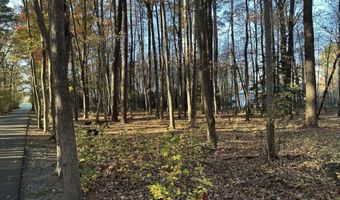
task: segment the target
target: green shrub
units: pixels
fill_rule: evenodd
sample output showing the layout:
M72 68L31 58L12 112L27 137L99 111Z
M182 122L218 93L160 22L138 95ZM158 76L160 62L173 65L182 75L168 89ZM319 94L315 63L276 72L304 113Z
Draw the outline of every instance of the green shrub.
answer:
M204 149L201 145L201 142L197 139L192 138L187 135L167 135L161 138L161 144L160 155L158 159L159 165L156 169L156 173L148 174L154 183L148 186L150 192L155 199L197 199L198 196L202 196L202 194L207 192L212 185L211 181L207 177L204 172L204 166L200 163L200 159L204 156Z
M109 136L100 133L100 134L95 136L90 134L86 133L86 131L79 131L76 136L78 149L78 155L81 167L81 185L82 189L85 193L88 192L93 183L96 181L99 176L100 171L96 170L97 162L102 160L105 156L107 150L112 149L112 138Z
M124 190L133 189L134 184L144 185L148 188L151 196L156 199L196 199L204 194L212 185L209 179L204 172L204 167L200 162L209 152L206 147L202 146L197 134L173 134L169 133L151 136L147 136L142 133L138 133L135 135L127 135L124 131L119 135L108 135L102 134L102 130L96 137L86 132L88 131L78 131L77 136L77 142L81 171L81 178L82 190L86 193L98 180L103 174L99 173L110 173L114 174L116 179L125 182L120 185L128 185L132 188L124 188ZM104 171L110 168L110 172Z

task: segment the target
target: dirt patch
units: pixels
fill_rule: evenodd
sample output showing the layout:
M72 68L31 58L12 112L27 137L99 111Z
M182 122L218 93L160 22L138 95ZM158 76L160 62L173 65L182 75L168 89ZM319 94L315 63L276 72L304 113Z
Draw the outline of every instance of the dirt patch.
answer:
M55 145L49 141L49 135L45 134L40 130L36 128L36 123L31 116L30 124L27 136L24 161L21 188L20 194L21 200L63 200L62 180L54 176L54 171L56 163L56 150Z

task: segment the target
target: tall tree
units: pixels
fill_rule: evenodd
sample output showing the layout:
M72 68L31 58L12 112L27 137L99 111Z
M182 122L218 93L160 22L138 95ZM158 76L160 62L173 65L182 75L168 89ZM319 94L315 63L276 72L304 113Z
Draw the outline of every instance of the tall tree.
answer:
M213 54L213 74L212 72L213 80L213 91L214 97L213 95L214 106L214 110L216 116L218 113L217 93L218 91L218 71L219 65L218 56L219 52L218 43L218 22L217 15L218 17L217 10L217 1L213 1L212 3L213 9L213 47L214 45Z
M238 68L236 60L235 39L234 33L235 35L234 26L234 0L231 0L230 3L231 8L229 9L231 10L230 15L231 36L231 41L232 45L231 50L232 57L233 73L233 88L235 100L235 115L237 115L239 106L240 106L239 90L238 86L237 71Z
M187 103L188 119L188 123L190 128L194 128L195 126L195 119L194 98L192 95L192 90L193 92L191 85L192 85L194 81L192 79L191 66L192 59L190 51L190 24L189 19L190 21L189 10L189 5L188 0L184 0L183 16L184 24L184 66L186 73L186 89Z
M294 52L294 28L295 24L294 20L295 6L295 0L290 0L289 14L288 25L288 42L287 61L287 68L285 77L287 84L291 81L287 79L290 79L292 69L295 67L295 71L296 69L295 65ZM292 99L290 99L289 112L291 115L292 111ZM299 81L297 73L296 75L295 80L296 85L299 85Z
M152 42L153 60L154 69L155 89L156 111L155 115L158 119L159 117L159 105L160 107L159 100L159 87L158 80L159 82L158 75L158 70L157 53L156 48L155 35L154 26L152 10L150 8L151 12L150 16L151 20L151 30Z
M83 0L82 9L83 9L82 16L82 20L84 29L83 34L83 49L81 65L81 75L83 91L83 114L84 114L83 118L86 119L88 118L89 106L90 108L89 102L90 104L89 97L88 78L88 72L87 74L88 68L87 64L88 65L87 61L88 57L87 44L88 43L87 38L87 0Z
M115 34L114 51L113 56L114 56L112 64L112 68L111 87L112 104L111 112L112 110L111 116L112 114L111 119L114 123L118 121L118 96L119 90L118 86L119 74L119 64L121 52L120 53L121 45L121 39L120 32L121 34L123 12L122 11L122 1L119 1L118 6L118 11L117 19L115 22ZM115 4L115 0L113 0L112 4Z
M216 148L218 140L215 127L215 120L213 108L213 86L212 81L210 77L211 71L211 63L208 58L211 58L212 50L212 46L210 45L212 41L212 34L208 34L212 32L212 18L211 14L212 2L209 0L197 0L196 3L196 34L199 52L200 58L199 56L200 64L200 70L202 71L201 76L201 87L203 91L204 97L204 103L206 119L208 125L207 136L208 141L212 143Z
M120 3L122 3L122 31L122 48L121 69L121 117L122 123L126 123L127 121L127 91L128 85L127 87L128 81L128 38L127 33L128 35L127 28L127 4L126 0L121 0Z
M60 147L62 158L62 168L65 199L68 200L82 200L82 194L80 184L80 177L75 138L75 134L72 114L71 110L70 97L68 87L68 71L69 51L70 39L68 6L64 0L54 1L49 1L49 10L48 15L50 28L47 29L38 1L34 0L34 6L40 31L46 46L46 51L51 63L53 75L53 83L55 95L55 122L56 134L60 140Z
M148 24L148 32L147 30L148 36L148 64L146 76L147 82L146 86L147 100L147 106L148 114L151 115L152 113L152 61L153 63L152 56L152 37L151 32L152 34L151 25L153 23L152 18L152 9L150 3L151 2L145 2L147 10Z
M264 0L264 11L265 35L265 48L266 54L265 58L266 64L266 95L267 127L267 137L268 159L273 160L277 158L277 155L275 143L274 122L274 113L273 115L274 109L273 97L274 91L273 83L274 81L273 77L272 48L272 1Z
M181 13L182 0L178 0L177 2L178 8L178 20L177 35L178 41L177 39L178 45L177 43L178 48L177 53L177 59L178 79L178 114L179 118L181 118L185 103L184 101L185 97L184 88L185 84L183 84L182 64L182 50L183 52L182 43L182 11Z
M171 129L175 129L174 109L173 106L174 106L172 90L171 78L171 74L169 62L169 54L168 39L167 24L166 13L165 9L164 0L161 0L160 4L161 4L160 12L161 12L162 27L163 49L163 55L165 68L166 84L167 89L168 109L170 123L169 128Z
M47 90L46 83L47 75L46 77L47 71L47 58L46 51L44 46L43 39L41 39L41 54L42 58L41 63L41 86L42 99L43 121L43 129L45 133L48 132L48 128L49 124L48 119L48 111L49 111L48 107ZM42 0L40 0L40 5L42 5ZM42 11L43 13L43 10Z
M280 53L281 58L280 62L284 73L284 88L285 86L287 90L288 89L290 82L290 77L291 71L289 63L288 65L287 50L287 44L286 21L285 9L286 7L286 0L278 0L278 5L279 18L280 40Z
M305 42L305 62L306 86L306 98L305 121L305 125L309 127L318 127L317 114L317 104L316 89L315 66L314 38L313 17L313 0L304 0L303 15L304 32Z
M26 16L27 20L26 22L27 24L28 33L30 41L29 53L30 59L31 73L32 75L31 80L32 86L33 106L36 114L37 120L37 126L38 128L42 128L41 121L41 102L39 90L38 88L37 73L36 74L37 69L35 56L33 52L33 34L31 29L31 25L29 9L26 1L24 0L23 2ZM1 10L5 10L2 7Z
M248 52L249 34L249 7L248 3L249 4L248 0L245 0L246 9L246 13L245 30L245 39L244 58L244 62L245 72L244 70L245 76L245 96L246 102L245 106L246 112L246 121L249 121L250 119L250 104L249 85L249 75L248 56Z

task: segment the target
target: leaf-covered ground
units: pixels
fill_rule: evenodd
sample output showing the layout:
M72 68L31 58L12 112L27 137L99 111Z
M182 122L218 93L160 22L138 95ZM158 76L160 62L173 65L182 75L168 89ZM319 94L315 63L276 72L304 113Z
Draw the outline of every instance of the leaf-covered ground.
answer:
M22 176L20 192L20 200L60 200L64 199L63 193L62 182L60 179L54 176L54 172L56 164L56 150L55 145L49 141L49 135L40 130L36 128L36 122L33 113L31 113L30 118L29 130L27 133L27 135L24 160Z
M178 120L176 132L167 130L167 120L159 120L136 114L133 120L126 124L117 123L98 125L82 121L77 124L77 140L82 172L82 184L86 199L152 199L152 197L160 197L171 199L314 199L335 199L340 198L340 126L339 119L334 116L323 116L319 123L320 128L314 129L303 128L302 116L296 116L290 121L278 121L276 125L277 141L280 152L280 160L267 164L265 156L266 147L265 142L265 122L263 118L252 118L249 123L240 117L236 118L224 116L217 117L217 129L220 139L217 150L213 152L205 143L205 128L204 121L202 115L198 120L198 128L194 130L187 129L185 120Z
M172 199L340 199L340 126L339 119L335 115L323 116L319 123L320 128L314 129L304 129L302 116L296 116L292 121L278 121L276 125L277 141L280 152L280 160L272 163L267 163L265 157L265 123L263 118L252 118L250 122L245 122L242 117L232 118L221 116L217 118L217 128L220 140L217 150L213 152L205 143L205 123L202 115L198 121L198 128L194 130L187 129L185 120L177 120L177 131L168 131L167 126L167 120L159 120L136 114L133 120L126 124L117 123L97 125L91 121L87 122L83 121L77 123L77 139L82 177L82 187L85 193L85 199L151 199L155 197L165 197ZM62 185L61 180L54 177L55 157L55 145L48 141L48 136L31 125L28 135L21 193L22 199L62 199Z

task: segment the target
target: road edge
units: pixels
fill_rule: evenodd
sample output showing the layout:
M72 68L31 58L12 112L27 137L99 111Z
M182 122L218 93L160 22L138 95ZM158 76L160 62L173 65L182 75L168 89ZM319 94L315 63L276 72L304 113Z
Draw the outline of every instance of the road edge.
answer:
M19 182L20 180L18 195L18 200L21 200L21 191L22 187L23 173L25 162L26 155L26 151L27 137L29 129L31 116L31 111L28 111L28 117L26 125L26 129L24 142L24 146L22 160L22 164L21 168L20 177Z

